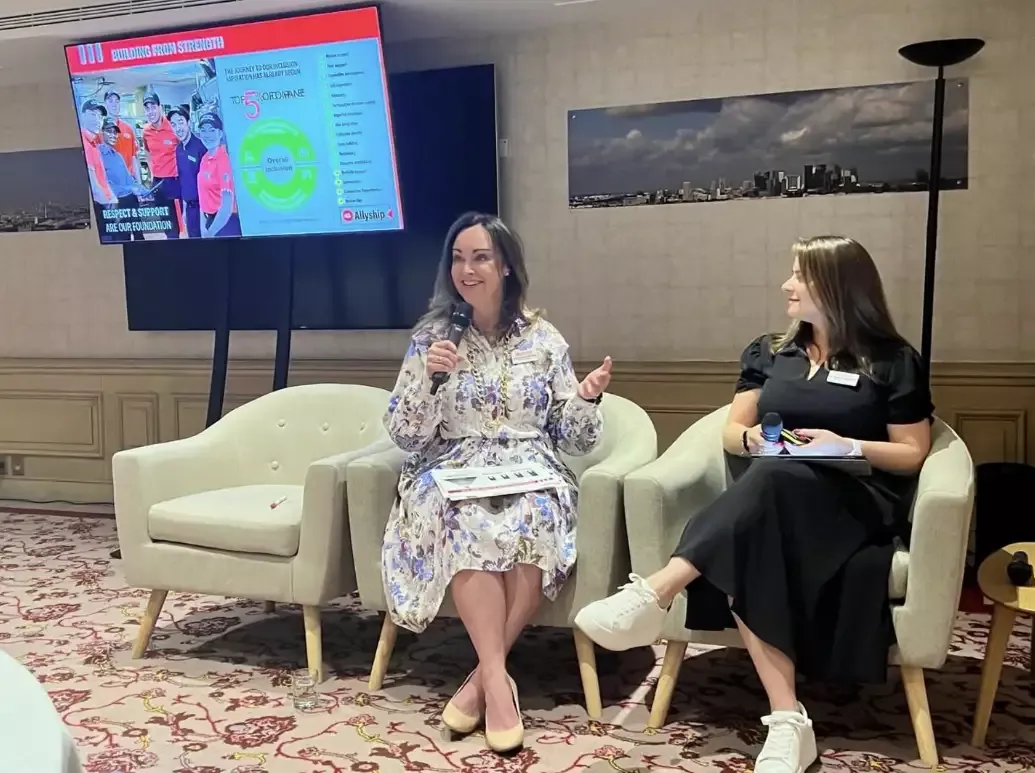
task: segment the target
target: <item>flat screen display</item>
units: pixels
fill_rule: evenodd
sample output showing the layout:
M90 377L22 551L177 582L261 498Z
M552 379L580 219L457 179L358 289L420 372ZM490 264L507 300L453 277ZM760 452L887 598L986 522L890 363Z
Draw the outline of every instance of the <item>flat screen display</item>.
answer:
M364 8L67 46L66 52L101 243L174 239L340 234L403 229L403 221L378 9Z

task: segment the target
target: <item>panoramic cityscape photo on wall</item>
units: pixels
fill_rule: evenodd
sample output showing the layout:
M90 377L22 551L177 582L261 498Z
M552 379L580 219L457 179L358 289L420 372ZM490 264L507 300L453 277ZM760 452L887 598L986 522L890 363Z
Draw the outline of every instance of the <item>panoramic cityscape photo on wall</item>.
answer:
M80 147L41 150L16 151L0 153L0 181L17 180L17 185L0 185L0 232L75 230L91 228L89 186Z
M929 182L934 90L933 80L915 82L574 110L568 113L569 207L584 208L649 205L847 194L927 191ZM952 79L947 81L943 157L942 190L961 189L968 187L968 80Z

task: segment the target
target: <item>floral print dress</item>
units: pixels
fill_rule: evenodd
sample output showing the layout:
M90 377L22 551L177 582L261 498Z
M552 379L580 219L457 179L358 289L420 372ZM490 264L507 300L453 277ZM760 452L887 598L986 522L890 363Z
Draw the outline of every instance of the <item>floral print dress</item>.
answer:
M459 344L460 366L432 397L425 368L428 346L446 337L445 327L418 329L413 336L385 417L385 426L397 446L411 452L401 471L398 497L388 522L382 552L382 574L389 611L395 623L415 632L423 631L436 615L454 576L465 569L504 573L519 564L535 565L542 570L544 596L555 599L575 563L577 492L575 477L558 456L558 451L574 456L589 453L598 442L603 423L598 404L577 397L578 383L565 340L553 325L538 316L519 320L494 344L472 327ZM535 462L559 473L568 483L562 488L485 499L451 502L442 496L430 472L438 468L491 466Z

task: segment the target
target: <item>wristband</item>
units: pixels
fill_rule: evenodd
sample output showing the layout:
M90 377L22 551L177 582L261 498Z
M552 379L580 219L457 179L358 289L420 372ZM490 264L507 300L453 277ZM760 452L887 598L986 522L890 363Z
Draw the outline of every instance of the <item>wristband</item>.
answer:
M745 455L750 455L750 448L748 442L748 431L749 430L745 429L742 434L742 444Z
M576 390L576 397L584 402L597 405L601 403L603 396L603 392L592 398L588 398L583 396L580 391Z
M852 447L848 454L849 457L861 457L863 456L861 444L861 441L854 439L850 439L849 441Z

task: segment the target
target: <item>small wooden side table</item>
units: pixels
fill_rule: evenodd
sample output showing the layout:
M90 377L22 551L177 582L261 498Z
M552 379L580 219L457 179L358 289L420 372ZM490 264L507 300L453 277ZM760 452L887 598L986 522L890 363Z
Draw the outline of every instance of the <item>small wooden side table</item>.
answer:
M1003 548L984 560L978 570L978 583L982 593L994 603L991 625L982 670L977 706L975 711L972 740L972 746L979 747L984 745L994 701L1000 678L1005 654L1014 623L1018 614L1035 615L1035 579L1022 588L1012 585L1007 576L1007 567L1016 551L1027 552L1030 561L1035 562L1035 543L1016 543ZM1033 634L1033 646L1035 646L1035 634ZM1035 648L1032 653L1035 659Z

